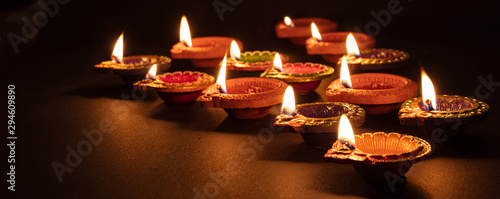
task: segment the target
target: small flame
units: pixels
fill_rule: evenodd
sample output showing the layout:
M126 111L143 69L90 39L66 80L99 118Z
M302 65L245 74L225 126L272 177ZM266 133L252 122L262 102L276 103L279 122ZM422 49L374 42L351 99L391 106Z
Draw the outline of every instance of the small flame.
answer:
M421 70L422 76L422 93L423 103L425 107L426 110L429 111L435 110L437 107L437 106L434 87L432 82L424 70L423 69Z
M285 16L284 21L286 25L292 28L294 28L294 24L292 20L287 16Z
M221 65L220 69L216 83L216 89L218 89L220 93L227 93L226 84L225 85L226 73L226 65L227 55L225 55L222 62L221 61Z
M111 57L114 62L117 63L122 63L123 57L123 50L124 46L123 41L123 31L115 44L113 52Z
M276 53L274 59L273 63L274 69L279 71L280 72L284 71L283 70L281 57L280 57L279 53Z
M240 50L238 45L236 41L234 40L232 40L230 50L230 57L233 59L240 60Z
M344 56L343 55L341 66L340 83L346 88L352 88L352 85L349 70L347 63L346 57Z
M281 114L288 115L295 115L295 100L293 88L290 86L288 86L284 94L283 101L281 109Z
M354 133L351 125L348 119L345 115L342 115L339 123L338 140L339 141L344 143L340 143L345 145L345 143L352 142L353 147L355 148L356 144L355 142ZM354 149L348 146L346 146L352 149Z
M312 37L316 39L318 41L322 41L322 39L321 34L320 34L318 29L315 23L313 21L311 24Z
M150 69L148 73L147 75L146 73L146 78L149 79L154 79L152 80L156 79L157 67L157 66L155 63Z
M190 31L187 19L185 16L182 16L181 20L180 31L180 42L183 42L186 46L191 47L192 47L192 44Z
M359 57L360 55L359 49L357 45L356 41L352 33L349 33L347 37L346 43L346 47L348 55L353 56Z

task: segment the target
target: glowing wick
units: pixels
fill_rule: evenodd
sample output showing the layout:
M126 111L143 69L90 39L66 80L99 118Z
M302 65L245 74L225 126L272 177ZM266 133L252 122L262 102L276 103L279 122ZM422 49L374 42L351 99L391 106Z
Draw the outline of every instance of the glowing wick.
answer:
M349 33L347 38L346 41L346 47L348 54L348 56L353 56L357 58L361 57L358 46L357 45L356 41L352 33Z
M114 62L115 63L123 63L123 50L124 46L123 37L123 32L122 32L116 43L114 48L113 51L111 58Z
M225 55L222 62L221 61L221 65L218 77L216 81L215 87L217 88L220 93L227 93L226 84L225 85L226 75L226 65L227 55Z
M279 53L276 53L273 61L273 65L274 69L278 71L278 72L282 72L283 70L281 57L280 57Z
M340 120L339 123L339 131L338 140L336 141L337 145L337 152L344 153L352 153L353 151L356 147L353 130L350 123L348 119L345 115L342 115Z
M432 82L424 70L421 67L422 79L422 99L424 106L425 110L428 111L436 110L437 106L435 94L435 90Z
M290 86L288 86L284 94L283 101L281 109L281 114L292 116L294 116L296 115L295 108L295 100L293 88Z
M292 20L291 20L287 15L284 19L285 24L289 27L294 28L295 25L294 24Z
M148 73L145 77L147 78L145 79L150 79L155 80L156 78L157 69L157 65L155 63L150 69Z
M319 42L323 41L322 40L321 34L320 34L318 29L315 23L313 21L311 24L312 37L316 39Z
M340 83L346 88L352 88L352 85L350 77L349 69L347 63L346 58L344 55L342 58L341 66Z

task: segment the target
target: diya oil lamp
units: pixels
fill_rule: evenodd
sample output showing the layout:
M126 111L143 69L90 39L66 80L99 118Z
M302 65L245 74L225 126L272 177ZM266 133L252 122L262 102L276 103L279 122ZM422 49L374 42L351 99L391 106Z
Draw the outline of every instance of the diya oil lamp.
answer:
M300 134L308 146L309 145L315 147L329 149L336 139L339 127L339 121L342 115L347 116L354 126L359 127L365 122L365 113L364 109L356 105L340 102L322 102L301 104L295 107L295 101L292 87L289 86L285 92L285 93L281 110L281 114L276 117L276 122L274 123L278 132L290 132Z
M343 55L347 54L346 43L346 39L349 34L352 34L355 39L360 50L364 50L373 49L375 45L375 39L368 35L361 33L337 32L324 33L320 34L320 33L314 24L311 24L312 37L308 38L306 41L306 47L308 55L321 55L325 61L332 63L337 63Z
M382 181L386 181L386 175L390 172L395 176L399 176L403 178L412 165L420 161L424 160L431 150L431 145L423 139L413 136L391 132L391 133L378 132L372 133L364 133L360 135L354 135L353 131L346 116L342 116L339 123L339 133L337 140L324 156L326 161L331 162L351 164L358 173L364 178L368 180ZM400 169L402 162L406 165Z
M172 58L177 59L190 59L194 66L203 67L217 67L220 63L227 52L230 52L230 46L232 41L235 40L242 49L244 44L240 41L230 37L225 37L215 36L205 37L191 38L189 27L187 20L184 15L181 20L180 33L180 41L172 47L170 51Z
M489 105L484 102L479 100L457 95L440 95L436 96L432 82L423 69L422 70L422 97L409 99L403 103L399 112L399 120L402 125L411 126L420 126L429 137L433 136L434 131L439 134L443 133L448 136L453 136L462 133L468 124L481 121L487 117L489 110Z
M347 54L346 59L349 66L350 70L355 71L363 70L364 71L382 70L387 69L391 69L403 66L405 63L405 61L409 59L409 55L407 52L391 49L380 48L366 49L359 51L356 41L352 33L349 33L346 40L346 46ZM338 61L338 65L341 65L341 59Z
M275 31L278 38L288 38L293 44L303 46L305 45L305 41L310 37L311 37L311 33L309 28L311 23L315 23L318 29L322 32L332 32L337 30L337 23L327 19L319 18L297 18L292 20L287 15L283 21L275 25Z
M378 73L365 73L350 75L345 57L342 60L341 73L340 78L335 80L328 86L326 91L327 101L338 102L345 102L359 105L364 108L367 114L383 114L388 113L396 108L398 104L417 95L418 91L418 85L412 80L408 78L392 74Z
M305 63L299 62L282 64L280 59L278 55L276 55L274 61L274 67L268 69L261 74L261 77L272 78L281 80L291 85L294 89L294 91L300 94L306 94L313 91L318 87L322 80L332 75L334 71L332 67L324 65L317 63Z
M253 119L266 116L270 111L272 106L281 103L287 84L279 80L259 77L245 77L226 80L226 57L224 57L216 83L206 88L198 99L200 102L202 107L209 108L223 108L230 117L238 119Z
M94 68L95 72L99 73L108 74L115 74L120 75L123 81L127 84L132 84L142 79L148 72L152 65L156 64L159 71L164 71L168 69L171 65L171 59L165 56L151 55L142 55L123 57L124 42L123 41L123 33L122 33L116 43L110 61L105 61L95 65Z
M156 65L153 65L145 79L142 80L135 83L134 86L138 87L143 90L154 90L157 94L165 103L180 104L194 102L203 90L208 86L214 83L215 79L214 77L205 73L194 71L178 71L170 73L165 73L161 75L156 75Z
M240 52L238 45L235 41L232 41L231 48L230 59L227 60L227 65L229 70L236 71L242 76L258 76L265 70L273 66L273 61L276 55L280 55L279 56L282 62L287 63L289 58L285 55L274 51L273 52L267 51L250 51Z

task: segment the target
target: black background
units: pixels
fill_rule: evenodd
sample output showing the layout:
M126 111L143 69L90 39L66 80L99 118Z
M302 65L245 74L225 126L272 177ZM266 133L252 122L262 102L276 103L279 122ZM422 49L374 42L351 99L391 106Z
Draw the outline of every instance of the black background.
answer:
M90 1L70 0L67 4L60 6L56 16L47 18L46 26L38 28L38 34L27 43L19 45L19 52L15 52L7 36L10 32L22 36L23 16L31 21L34 13L40 11L40 6L33 1L1 2L0 17L1 48L0 61L6 84L16 84L16 191L7 196L66 198L191 198L195 196L194 188L202 191L207 185L214 182L209 173L225 172L230 162L236 162L242 170L236 175L232 176L227 185L211 192L217 197L233 198L388 197L437 198L498 198L500 194L499 150L498 115L499 86L489 90L483 88L480 94L491 93L484 101L491 105L491 112L486 120L469 126L462 138L447 144L437 144L431 158L414 166L407 175L408 181L393 194L384 185L367 183L348 165L325 163L322 158L324 151L307 147L299 135L279 133L261 150L255 148L255 157L238 152L238 146L257 136L260 130L269 128L279 110L279 105L275 106L268 117L245 121L230 119L222 109L202 109L197 102L190 106L178 106L166 105L152 94L142 101L121 99L131 94L131 88L124 86L119 77L93 73L93 65L108 59L117 37L123 30L125 34L125 55L154 54L169 56L169 50L178 40L179 23L182 15L188 16L192 36L231 36L243 41L245 50L275 50L289 55L291 61L308 61L325 63L320 57L307 55L304 47L295 46L285 39L277 39L273 26L287 15L293 17L319 17L331 19L339 23L339 30L350 31L375 20L370 11L387 10L387 1L282 1L244 0L230 11L225 12L221 21L211 1ZM497 58L498 34L494 30L498 23L499 16L493 1L462 1L400 0L403 11L392 16L389 24L376 35L376 46L410 51L412 59L405 68L385 72L407 76L419 82L419 64L423 66L433 81L438 94L476 95L476 88L482 84L477 78L492 76L493 81L500 81ZM75 148L80 141L86 139L81 131L96 129L104 118L108 118L114 128L112 132L104 135L102 143L95 147L72 172L63 174L63 182L59 182L51 166L54 161L64 163L68 146ZM399 126L396 110L386 115L367 117L367 121L356 133L380 131L405 133L425 137L421 129ZM337 70L331 78L324 80L316 92L305 96L297 96L299 103L325 100L325 87L339 75ZM174 60L169 71L184 70L201 70L216 75L217 69L194 68L188 61ZM5 150L2 170L8 173Z

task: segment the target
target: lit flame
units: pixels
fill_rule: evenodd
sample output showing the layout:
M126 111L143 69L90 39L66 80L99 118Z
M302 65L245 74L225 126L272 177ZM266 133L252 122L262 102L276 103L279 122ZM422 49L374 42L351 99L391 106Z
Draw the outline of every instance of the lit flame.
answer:
M292 20L287 16L285 16L284 21L286 25L292 28L294 28L294 24Z
M280 72L284 71L283 70L281 57L280 57L279 53L276 53L274 59L273 63L274 69L278 70Z
M316 24L313 21L311 24L311 30L313 39L314 37L317 41L321 41L322 39L321 34L320 34L318 29L317 28Z
M345 56L343 56L341 66L340 83L346 88L352 88L352 85L349 70Z
M352 33L349 33L347 37L346 43L346 47L348 55L352 56L356 56L356 57L360 56L359 48L358 47L355 39Z
M227 93L226 84L225 85L226 73L226 63L227 55L225 55L222 62L221 61L221 65L220 69L216 83L216 89L218 89L220 93Z
M189 26L187 20L188 19L184 16L182 16L180 28L180 42L183 42L186 46L191 47L192 47L192 44L190 31Z
M123 57L123 46L124 48L123 39L123 32L122 32L115 45L114 48L111 58L117 63L122 63Z
M230 57L233 59L240 60L240 50L238 45L235 40L232 40L230 50Z
M150 69L148 73L147 75L146 73L146 78L149 79L156 79L157 67L157 66L155 63Z
M350 123L348 119L345 115L342 115L339 123L338 140L338 141L342 143L339 144L347 145L345 144L347 143L352 145L352 147L346 146L344 147L349 147L350 149L354 149L356 145L354 135L354 133ZM349 141L353 143L348 143Z
M281 109L281 114L290 115L295 115L295 100L293 88L290 86L288 86L284 94L283 101Z
M430 79L427 75L425 71L422 68L421 74L422 72L422 93L423 103L427 111L435 110L437 107L435 93L434 87L431 80Z

